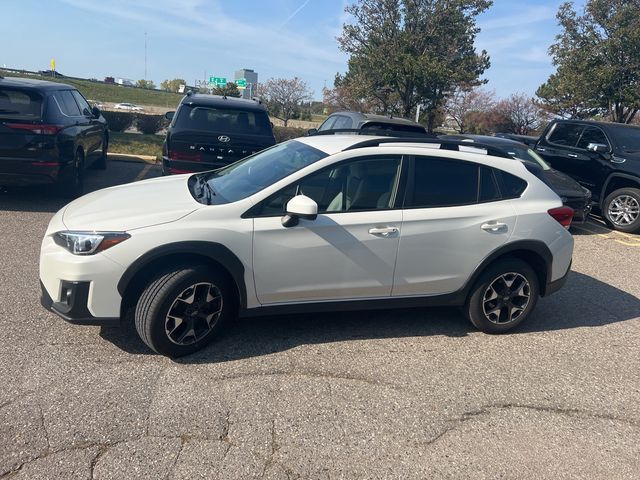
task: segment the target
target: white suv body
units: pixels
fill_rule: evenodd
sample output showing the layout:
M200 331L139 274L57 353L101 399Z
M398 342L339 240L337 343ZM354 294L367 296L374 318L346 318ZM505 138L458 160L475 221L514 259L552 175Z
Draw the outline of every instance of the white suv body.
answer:
M441 140L431 144L347 135L306 137L286 142L220 170L229 174L206 173L153 179L96 191L72 202L54 216L43 238L40 265L44 305L72 323L97 324L118 321L133 308L140 337L154 350L172 356L187 354L205 345L227 317L283 312L423 305L464 305L472 322L483 331L500 332L512 328L529 315L539 295L551 294L563 284L571 265L573 238L557 217L565 210L558 196L516 160L471 152L438 149ZM198 182L199 175L207 175L216 195ZM461 185L446 185L453 179Z

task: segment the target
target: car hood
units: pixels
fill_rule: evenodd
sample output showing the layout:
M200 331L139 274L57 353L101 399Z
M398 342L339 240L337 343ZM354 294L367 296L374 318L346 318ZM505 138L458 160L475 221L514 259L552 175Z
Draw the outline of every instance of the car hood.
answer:
M588 190L584 188L576 181L567 175L554 169L544 171L544 175L549 185L559 196L570 197L584 197L589 196Z
M62 222L68 230L110 231L126 231L174 221L204 206L192 197L187 186L188 175L171 176L130 183L97 191L84 196L72 202L63 210Z

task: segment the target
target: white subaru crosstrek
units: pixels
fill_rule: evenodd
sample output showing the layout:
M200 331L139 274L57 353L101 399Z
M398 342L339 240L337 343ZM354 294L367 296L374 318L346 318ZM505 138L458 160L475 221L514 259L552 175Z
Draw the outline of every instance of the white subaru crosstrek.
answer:
M205 346L227 321L239 316L281 313L438 305L460 305L472 324L484 332L500 333L517 326L531 314L539 297L556 292L565 282L572 261L573 241L568 229L573 213L552 190L524 167L523 163L490 150L483 151L451 141L333 135L307 137L288 141L215 171L148 180L100 190L73 201L53 217L43 239L40 262L43 305L70 322L96 325L118 321L132 310L139 337L156 352L173 357L191 353Z

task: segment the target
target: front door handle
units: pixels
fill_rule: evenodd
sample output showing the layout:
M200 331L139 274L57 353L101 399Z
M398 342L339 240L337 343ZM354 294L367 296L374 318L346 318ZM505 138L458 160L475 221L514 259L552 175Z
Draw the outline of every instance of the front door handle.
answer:
M578 158L578 155L573 153L567 153L567 156L571 158Z
M542 152L546 152L546 148L541 147L537 147L536 150Z
M368 230L369 234L376 236L382 237L386 238L387 237L395 236L399 231L398 227L386 226L384 227L373 227Z
M481 229L492 233L499 233L506 232L508 229L508 225L504 223L498 222L491 222L481 225Z

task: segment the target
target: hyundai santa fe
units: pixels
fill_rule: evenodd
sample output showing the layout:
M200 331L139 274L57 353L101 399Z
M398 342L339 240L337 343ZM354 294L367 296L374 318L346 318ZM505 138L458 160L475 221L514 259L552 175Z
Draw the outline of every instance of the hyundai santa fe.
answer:
M194 352L212 340L226 323L238 316L300 312L440 305L460 306L474 326L487 333L503 333L529 318L539 297L552 294L563 285L570 269L574 241L568 230L573 213L546 184L505 154L487 147L489 154L463 150L463 142L337 135L306 137L282 143L219 170L154 179L96 191L69 204L53 216L42 242L40 269L43 305L68 321L81 324L116 323L132 312L138 335L155 352L174 357Z

